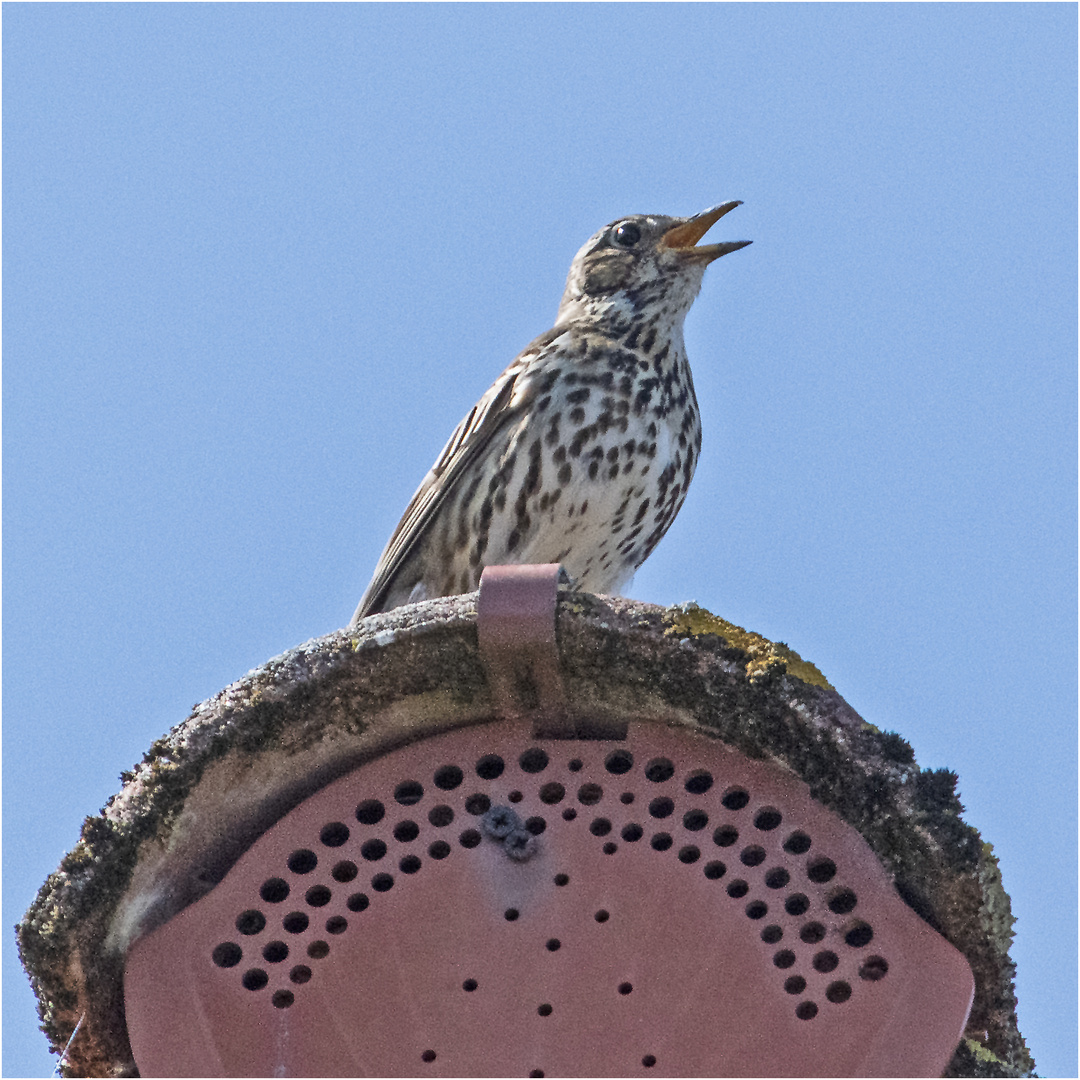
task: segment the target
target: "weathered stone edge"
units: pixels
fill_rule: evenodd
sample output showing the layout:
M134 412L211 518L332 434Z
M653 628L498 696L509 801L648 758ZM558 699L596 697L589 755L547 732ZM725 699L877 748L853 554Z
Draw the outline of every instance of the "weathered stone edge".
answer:
M134 873L156 858L164 864L184 830L185 806L200 797L215 769L236 769L275 761L312 762L310 785L292 788L264 813L278 815L361 760L436 730L491 718L491 701L477 649L474 594L412 605L294 648L227 687L151 747L100 816L86 819L81 839L47 881L17 929L21 955L38 996L42 1027L58 1051L85 1010L86 1018L66 1061L69 1075L121 1075L135 1072L122 1016L123 947L169 911L149 908L150 920L138 926L132 903ZM689 605L664 609L625 600L564 592L559 603L558 644L571 701L578 710L684 724L721 739L751 756L772 758L803 778L817 799L837 812L867 839L909 904L967 955L976 977L976 997L967 1034L946 1076L1030 1076L1033 1065L1016 1025L1009 904L989 845L962 821L952 772L919 770L906 741L864 722L814 668L789 650ZM225 863L209 868L200 887L204 893L228 870ZM407 701L420 718L402 723L400 704Z

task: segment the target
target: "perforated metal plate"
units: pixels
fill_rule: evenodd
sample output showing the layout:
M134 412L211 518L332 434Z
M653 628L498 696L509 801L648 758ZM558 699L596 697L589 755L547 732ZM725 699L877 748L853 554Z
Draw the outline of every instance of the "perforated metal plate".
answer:
M974 988L965 958L901 903L865 842L785 772L678 729L633 722L624 741L535 740L528 723L499 722L432 737L372 761L313 796L260 838L214 891L131 948L124 981L131 1044L142 1075L444 1076L763 1075L940 1075L961 1035Z

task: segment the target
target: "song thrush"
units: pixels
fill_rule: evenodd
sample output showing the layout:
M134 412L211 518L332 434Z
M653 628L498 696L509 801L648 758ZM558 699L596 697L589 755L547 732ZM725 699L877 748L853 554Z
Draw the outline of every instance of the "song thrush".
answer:
M384 550L352 621L413 601L475 590L485 564L561 562L580 588L612 594L624 587L667 530L683 502L698 459L701 436L699 412L683 341L683 323L710 262L749 244L749 240L696 246L711 225L741 203L732 200L687 219L645 214L621 218L594 235L574 257L554 327L526 346L458 426L414 496Z

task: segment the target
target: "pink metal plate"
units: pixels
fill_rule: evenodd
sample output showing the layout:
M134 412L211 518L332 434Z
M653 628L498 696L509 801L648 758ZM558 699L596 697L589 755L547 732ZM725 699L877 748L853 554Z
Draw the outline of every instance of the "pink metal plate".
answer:
M125 978L127 1020L135 1057L142 1076L939 1076L961 1036L974 989L966 959L902 903L861 836L810 798L806 786L775 766L748 759L713 740L654 724L631 723L626 740L536 740L526 721L503 721L431 737L367 763L307 800L257 841L215 890L130 949Z

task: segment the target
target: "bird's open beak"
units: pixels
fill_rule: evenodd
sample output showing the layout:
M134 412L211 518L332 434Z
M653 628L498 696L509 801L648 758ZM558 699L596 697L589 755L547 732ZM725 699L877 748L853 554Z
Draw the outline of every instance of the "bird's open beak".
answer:
M703 237L715 222L739 205L742 201L731 201L713 207L698 214L669 229L659 241L660 246L671 248L686 258L708 263L722 256L749 245L752 241L734 241L696 247L698 241Z

